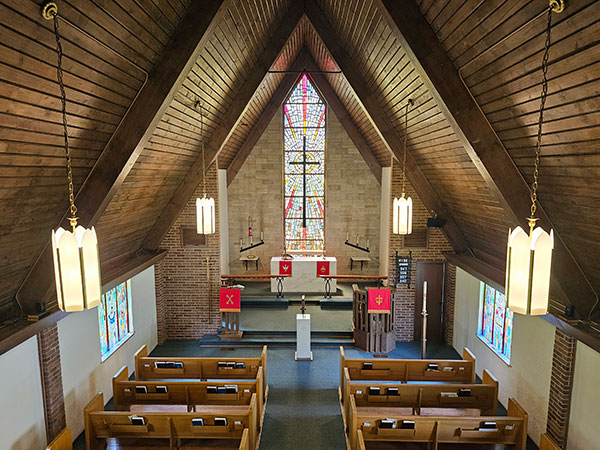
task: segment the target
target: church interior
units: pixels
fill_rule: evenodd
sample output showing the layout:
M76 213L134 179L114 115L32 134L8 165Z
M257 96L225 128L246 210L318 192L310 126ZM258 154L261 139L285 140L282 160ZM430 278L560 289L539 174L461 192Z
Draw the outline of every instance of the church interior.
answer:
M600 224L593 216L599 209L600 143L600 0L0 0L0 450L200 449L278 450L493 449L600 450Z

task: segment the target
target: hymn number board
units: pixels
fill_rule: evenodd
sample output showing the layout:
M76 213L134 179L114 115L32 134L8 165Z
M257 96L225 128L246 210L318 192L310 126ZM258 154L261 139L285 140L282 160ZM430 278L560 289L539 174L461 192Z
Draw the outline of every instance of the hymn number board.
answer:
M396 272L395 285L405 284L410 288L412 268L412 252L409 252L409 257L399 257L396 252Z

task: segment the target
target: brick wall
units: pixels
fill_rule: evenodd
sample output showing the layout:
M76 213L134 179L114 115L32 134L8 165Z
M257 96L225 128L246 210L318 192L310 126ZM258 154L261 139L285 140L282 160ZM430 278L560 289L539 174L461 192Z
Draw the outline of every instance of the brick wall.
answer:
M567 437L571 404L577 340L572 337L567 335L557 328L555 332L554 348L553 353L547 425L547 434L562 448L566 448Z
M38 333L38 344L40 359L40 365L45 411L47 440L50 441L66 426L66 421L63 388L60 352L57 325L55 324Z
M156 307L157 329L157 338L158 344L162 344L166 341L168 336L167 325L167 308L165 294L165 281L163 273L163 266L162 261L160 261L154 265L155 277L155 287Z
M454 307L455 299L456 273L456 266L451 264L446 264L445 276L444 293L443 329L444 337L444 342L451 347L453 343Z
M364 253L343 244L348 231L353 243L359 233L363 246L369 238L372 261L365 266L364 273L377 274L379 269L379 254L380 186L334 114L330 110L327 117L326 152L326 248L327 254L338 258L338 273L350 273L350 255L364 255ZM248 215L252 215L254 235L258 238L261 230L265 232L265 244L246 253L260 256L259 271L270 272L270 258L281 253L283 248L283 125L281 110L275 115L228 189L230 260L231 272L243 271L243 263L239 261L239 239L244 238L244 246L248 245L247 229Z
M220 246L218 204L217 171L215 163L208 169L207 180L207 196L215 198L216 214L216 233L207 236L205 247L181 247L181 227L196 227L196 197L202 197L202 182L162 241L160 248L169 251L159 265L157 276L157 322L160 331L160 314L164 315L162 321L166 329L158 339L198 339L207 334L216 332L219 326L218 295L220 284ZM207 257L210 271L210 280L207 280Z
M397 250L399 257L407 257L412 250L413 263L410 289L405 285L398 285L394 297L394 305L396 338L400 341L412 341L414 337L414 320L416 265L417 261L445 261L443 253L453 251L441 229L435 228L428 228L428 243L427 248L403 248L403 237L392 233L391 213L390 215L390 238L389 255L390 279L393 280L395 276L395 254ZM431 215L407 180L406 187L406 195L411 197L413 201L413 230L426 228L426 221ZM402 169L400 165L395 162L392 171L391 203L394 198L400 198L402 193Z

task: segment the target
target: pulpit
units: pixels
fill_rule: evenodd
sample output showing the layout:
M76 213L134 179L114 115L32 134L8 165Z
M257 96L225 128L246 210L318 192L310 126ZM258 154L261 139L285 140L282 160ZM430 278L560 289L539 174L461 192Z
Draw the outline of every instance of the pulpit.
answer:
M353 314L352 323L355 346L360 349L369 352L389 352L395 349L396 343L394 324L394 308L393 295L391 299L391 314L379 313L368 313L368 307L367 292L363 290L359 289L358 285L353 284Z

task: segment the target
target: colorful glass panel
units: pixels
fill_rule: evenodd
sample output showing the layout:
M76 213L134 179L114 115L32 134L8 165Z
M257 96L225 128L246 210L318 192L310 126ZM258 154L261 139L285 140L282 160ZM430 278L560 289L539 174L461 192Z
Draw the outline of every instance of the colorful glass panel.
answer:
M105 294L106 300L107 321L108 325L108 344L109 350L115 347L118 342L118 322L117 313L116 290L112 289Z
M504 337L505 314L506 306L505 297L501 292L496 291L494 322L493 340L492 342L494 347L498 352L503 353Z
M513 320L513 313L510 309L506 309L505 335L504 338L504 354L510 361L511 353L512 338Z
M103 357L111 352L130 335L133 330L131 310L130 280L102 294L98 310L98 314L101 354Z
M484 306L483 335L483 337L491 343L492 342L493 324L494 307L495 297L495 290L488 286L486 286Z
M123 339L129 332L128 304L126 284L124 283L116 287L116 291L118 311L119 337L119 339Z
M481 282L482 286L480 296L480 325L478 334L498 355L502 356L505 361L510 362L512 341L513 321L513 312L507 308L506 299L504 294Z
M108 352L108 344L107 325L106 316L105 301L105 297L106 296L102 295L102 299L98 306L98 311L99 329L101 349L101 356Z
M325 156L325 128L326 106L307 75L304 74L290 95L283 108L284 132L284 214L286 249L296 251L320 251L324 248L325 188L324 172Z

